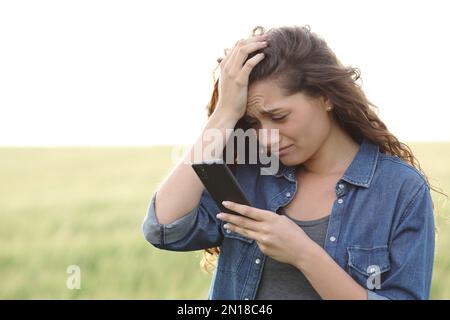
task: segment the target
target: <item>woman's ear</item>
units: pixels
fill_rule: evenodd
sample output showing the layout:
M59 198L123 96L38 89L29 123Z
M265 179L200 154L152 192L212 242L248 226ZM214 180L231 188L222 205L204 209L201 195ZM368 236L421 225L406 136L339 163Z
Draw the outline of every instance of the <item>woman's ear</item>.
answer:
M322 97L321 98L322 102L324 107L325 107L325 110L329 112L330 111L334 108L333 107L331 101L327 98L329 97L324 96Z

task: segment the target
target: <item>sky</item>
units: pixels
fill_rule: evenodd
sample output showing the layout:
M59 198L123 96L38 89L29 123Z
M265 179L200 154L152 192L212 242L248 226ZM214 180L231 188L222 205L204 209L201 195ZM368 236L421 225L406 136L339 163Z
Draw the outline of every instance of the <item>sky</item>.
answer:
M447 40L450 29L447 1L201 1L109 1L92 0L24 1L0 1L0 146L145 146L167 144L189 144L195 141L207 119L205 108L211 96L213 85L212 73L224 48L232 47L237 40L248 37L253 27L260 25L266 28L288 25L310 25L312 31L323 37L342 63L361 69L364 90L370 101L379 107L379 115L390 131L402 141L450 141L449 104L448 100L450 65L450 47Z

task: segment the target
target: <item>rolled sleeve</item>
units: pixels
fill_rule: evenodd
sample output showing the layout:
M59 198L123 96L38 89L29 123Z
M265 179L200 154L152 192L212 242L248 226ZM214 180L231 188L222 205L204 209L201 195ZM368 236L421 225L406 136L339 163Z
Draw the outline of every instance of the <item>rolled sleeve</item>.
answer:
M157 192L154 192L152 197L145 217L142 226L143 233L147 241L155 245L160 245L172 243L181 240L193 227L196 220L196 215L198 207L195 208L179 219L169 224L160 224L157 219L155 207L156 196Z
M223 238L220 228L220 222L215 215L220 211L205 188L202 194L198 205L192 210L180 218L169 224L160 224L157 219L155 207L156 197L157 192L153 193L146 215L142 224L142 230L147 241L156 247L162 249L176 251L191 251L205 249L213 247L220 246Z

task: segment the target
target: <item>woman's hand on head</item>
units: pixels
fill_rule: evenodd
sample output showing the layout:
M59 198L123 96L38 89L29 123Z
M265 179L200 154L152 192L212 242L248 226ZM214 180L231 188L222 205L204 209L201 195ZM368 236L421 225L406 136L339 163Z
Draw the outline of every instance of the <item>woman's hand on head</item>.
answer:
M253 68L264 58L264 54L258 54L244 62L250 54L256 51L267 47L267 35L259 35L245 39L239 40L220 63L220 74L218 87L219 95L216 111L221 112L233 117L237 120L244 116L246 109L248 85L249 76Z

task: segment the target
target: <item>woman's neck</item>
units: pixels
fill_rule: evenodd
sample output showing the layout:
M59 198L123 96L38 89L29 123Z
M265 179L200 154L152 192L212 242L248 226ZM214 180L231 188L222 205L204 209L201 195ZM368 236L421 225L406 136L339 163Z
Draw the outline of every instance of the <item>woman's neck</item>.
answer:
M353 160L359 149L359 144L352 139L346 132L336 126L335 128L331 130L328 137L319 148L315 154L306 161L300 165L302 171L306 174L324 176L344 174L346 170Z

